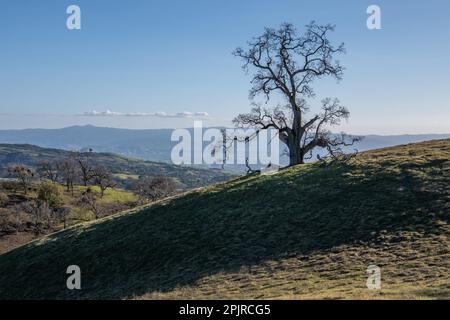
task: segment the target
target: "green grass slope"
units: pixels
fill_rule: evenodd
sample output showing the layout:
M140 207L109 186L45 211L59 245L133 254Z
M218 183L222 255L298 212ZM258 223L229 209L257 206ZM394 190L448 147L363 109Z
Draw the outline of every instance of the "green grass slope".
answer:
M135 299L194 298L275 298L290 299L313 298L450 298L450 241L449 237L450 197L450 139L384 149L363 153L348 163L330 166L315 164L295 166L270 176L249 176L211 187L197 190L153 205L54 234L0 256L0 298L39 299L51 298L66 299L90 298ZM66 267L73 264L79 265L82 272L82 290L66 290ZM382 290L367 290L366 285L366 269L369 264L379 265L382 275Z

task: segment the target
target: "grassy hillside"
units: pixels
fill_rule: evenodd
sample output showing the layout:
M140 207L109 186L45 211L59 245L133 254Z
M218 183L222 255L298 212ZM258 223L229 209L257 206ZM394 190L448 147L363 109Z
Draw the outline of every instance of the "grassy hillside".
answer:
M346 164L323 166L316 164L295 166L270 176L249 176L211 187L198 190L143 208L121 214L54 234L0 256L0 298L208 298L450 298L450 227L450 139L390 148L364 153ZM73 264L80 265L82 272L82 291L66 290L66 267ZM382 290L366 289L366 267L371 264L379 265L382 273Z
M130 158L110 153L100 153L94 152L89 154L94 164L104 166L109 169L122 187L125 187L140 175L154 175L163 174L174 178L180 183L182 187L190 188L203 186L226 180L232 177L230 174L217 169L201 169L189 167L178 166L166 163L146 161ZM33 167L40 161L47 160L54 160L67 158L69 154L68 151L57 149L43 148L36 146L24 144L0 144L0 177L8 177L7 166L20 163Z

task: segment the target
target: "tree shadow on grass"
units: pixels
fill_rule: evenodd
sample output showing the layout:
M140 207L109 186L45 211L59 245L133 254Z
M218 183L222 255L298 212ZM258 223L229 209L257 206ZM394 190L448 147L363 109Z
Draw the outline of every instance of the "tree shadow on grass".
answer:
M375 239L382 230L392 233L404 230L419 230L425 233L437 232L434 220L439 219L449 221L440 201L445 189L434 189L424 185L424 179L412 168L397 168L396 173L379 166L361 167L355 164L337 164L329 167L309 166L301 170L291 168L269 177L241 179L210 192L194 192L136 213L117 217L100 223L72 229L52 235L45 241L37 242L0 256L0 299L123 299L155 292L166 292L185 285L191 285L203 277L223 272L231 272L247 266L257 265L269 259L277 260L287 256L303 255L345 244ZM79 265L82 271L82 290L67 290L65 269L70 265ZM419 168L422 173L427 170L426 165Z

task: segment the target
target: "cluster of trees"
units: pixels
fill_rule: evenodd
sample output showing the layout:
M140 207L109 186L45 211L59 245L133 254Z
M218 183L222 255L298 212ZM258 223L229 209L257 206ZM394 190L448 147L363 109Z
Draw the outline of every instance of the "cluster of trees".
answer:
M134 204L125 204L118 201L114 202L100 201L104 196L107 189L114 189L116 185L112 174L106 167L94 164L89 153L77 153L73 152L68 158L51 161L47 160L38 162L36 169L20 164L9 166L8 171L15 180L5 181L0 184L0 234L24 231L33 231L37 234L55 230L58 224L67 227L69 214L76 207L92 213L95 219L127 209ZM131 188L142 204L157 200L172 194L176 191L176 184L175 180L164 175L156 176L141 176ZM76 185L84 186L78 192L74 192ZM76 220L85 221L84 217ZM65 188L66 194L62 194ZM73 200L68 201L67 197Z
M5 184L0 191L0 234L7 233L25 231L33 231L37 234L45 233L47 231L51 231L58 222L65 221L67 215L70 209L64 205L58 186L48 181L44 181L39 184L36 189L36 198L23 198L9 199L7 192L4 188L14 187L13 183Z
M40 177L47 179L55 183L58 182L65 185L67 190L71 192L73 196L74 185L78 183L82 184L83 186L94 185L98 186L101 191L101 197L103 197L105 191L109 188L114 188L115 184L112 175L108 169L103 166L97 165L93 165L90 156L90 152L78 153L73 152L67 159L48 161L49 160L38 162L37 171Z
M85 186L91 185L95 185L100 188L102 197L107 189L115 187L115 183L111 174L104 166L95 166L91 165L88 154L82 153L77 153L66 159L52 161L48 160L40 161L37 165L36 171L28 166L20 164L12 165L7 169L12 177L17 179L24 194L27 194L33 183L36 179L43 180L47 180L53 183L60 183L66 186L67 190L73 194L74 187L78 182Z
M92 192L91 200L96 201L104 196L106 189L115 187L112 175L105 167L93 165L90 160L90 153L73 152L66 159L46 160L40 161L34 169L22 164L11 165L8 169L11 177L16 179L2 184L13 193L20 190L25 198L11 202L4 190L0 192L0 232L6 233L32 230L37 234L53 230L56 225L60 223L67 225L67 217L72 208L64 203L59 186L63 185L71 196L75 198L74 187L78 183L84 186L93 185L98 186L100 192ZM83 201L83 195L77 199L81 207L91 208L88 202ZM36 197L26 197L30 191L36 192ZM113 212L124 208L109 208L109 212ZM97 219L99 215L98 211L93 211Z

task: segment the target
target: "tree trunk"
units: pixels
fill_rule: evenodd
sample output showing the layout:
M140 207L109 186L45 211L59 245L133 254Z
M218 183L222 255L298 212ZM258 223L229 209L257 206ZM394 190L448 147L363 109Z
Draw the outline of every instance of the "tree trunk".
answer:
M294 144L290 144L288 147L289 150L290 160L289 166L291 166L304 163L304 156L303 151L300 147L300 145Z
M300 145L303 133L301 123L301 111L294 103L293 108L293 112L294 114L292 130L288 138L288 146L290 157L290 166L304 163L304 154L303 150Z

